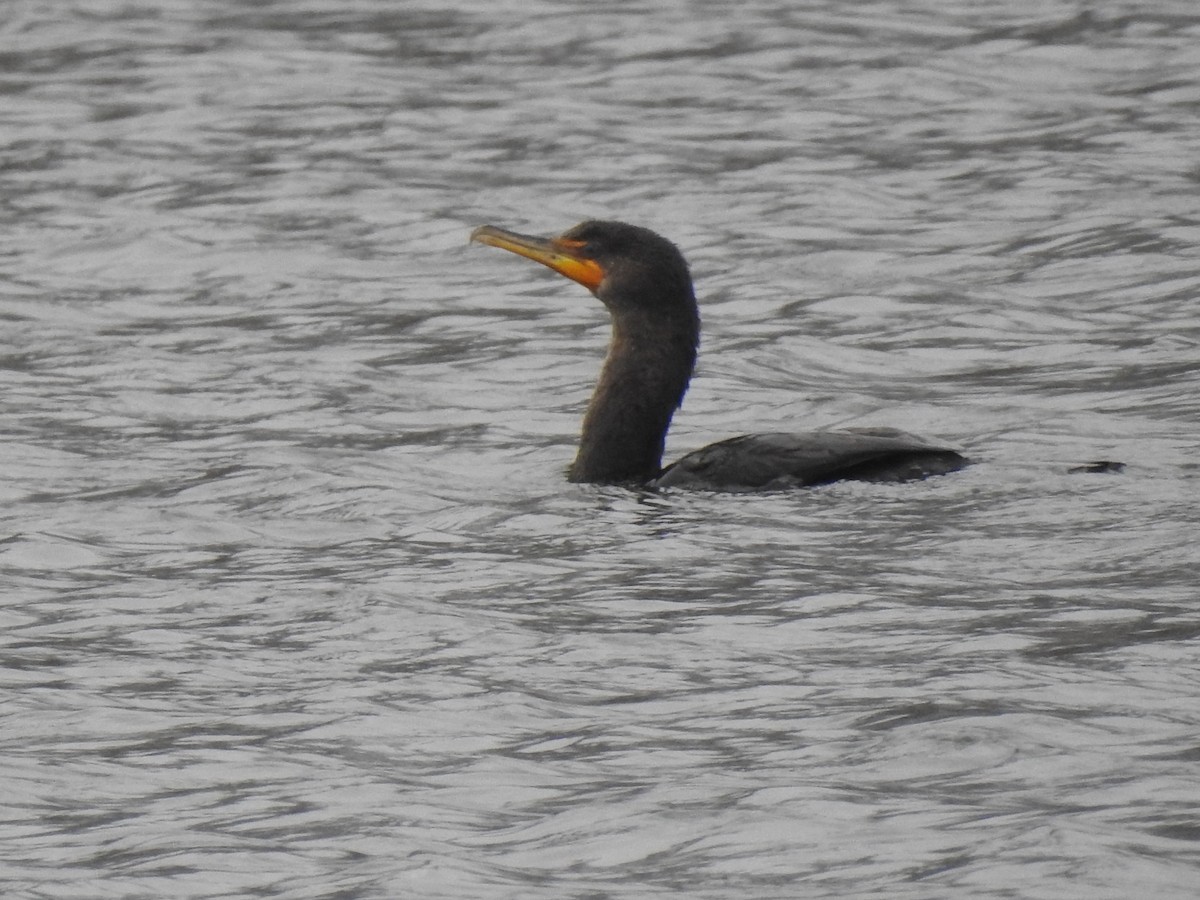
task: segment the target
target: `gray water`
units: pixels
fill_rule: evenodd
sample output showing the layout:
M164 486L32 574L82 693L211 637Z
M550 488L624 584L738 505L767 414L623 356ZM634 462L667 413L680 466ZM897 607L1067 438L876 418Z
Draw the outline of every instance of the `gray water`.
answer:
M12 1L0 21L0 473L0 664L0 887L5 898L1009 898L1194 898L1200 891L1200 608L1196 454L1200 383L1200 14L1194 2L657 0L642 3L149 0L140 3ZM902 427L961 446L980 463L956 475L902 487L853 484L762 496L634 492L565 483L581 413L607 337L603 312L586 291L524 260L465 241L479 223L552 234L590 216L628 219L670 235L692 260L706 327L700 370L668 441L668 457L740 431L872 424ZM1123 475L1066 474L1071 465L1101 458L1127 462Z

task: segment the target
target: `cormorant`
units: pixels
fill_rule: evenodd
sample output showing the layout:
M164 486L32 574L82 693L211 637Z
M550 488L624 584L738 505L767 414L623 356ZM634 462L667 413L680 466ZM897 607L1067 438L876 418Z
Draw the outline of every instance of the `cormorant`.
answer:
M608 308L613 326L606 360L584 418L578 453L568 472L569 481L720 490L768 490L823 484L840 480L899 482L947 473L969 465L970 461L953 449L892 428L858 428L792 433L759 433L727 439L688 454L664 469L661 463L666 434L674 411L680 406L695 366L700 332L699 312L687 263L675 244L645 228L613 221L587 221L552 239L532 237L490 226L475 228L470 239L530 258L587 287Z

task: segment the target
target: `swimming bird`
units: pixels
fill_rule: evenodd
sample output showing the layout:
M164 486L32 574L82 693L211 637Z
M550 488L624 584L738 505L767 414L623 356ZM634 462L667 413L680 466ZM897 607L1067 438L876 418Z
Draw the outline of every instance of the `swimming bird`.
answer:
M577 454L567 473L571 482L727 490L772 490L824 484L841 480L899 482L952 472L971 463L956 450L893 428L853 428L792 433L777 432L741 435L709 445L662 468L663 445L675 410L680 406L694 370L700 335L700 318L689 268L680 250L667 239L646 228L618 222L592 220L580 224L553 238L534 237L487 225L474 229L469 240L507 250L542 264L588 288L608 310L613 325L607 355L585 415Z

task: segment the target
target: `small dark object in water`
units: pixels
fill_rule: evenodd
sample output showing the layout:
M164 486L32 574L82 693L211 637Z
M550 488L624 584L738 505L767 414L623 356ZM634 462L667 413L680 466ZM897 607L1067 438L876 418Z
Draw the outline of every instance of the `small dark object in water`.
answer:
M1072 474L1085 473L1108 474L1118 474L1123 472L1126 467L1125 463L1117 461L1103 460L1099 461L1094 461L1070 468L1067 472Z

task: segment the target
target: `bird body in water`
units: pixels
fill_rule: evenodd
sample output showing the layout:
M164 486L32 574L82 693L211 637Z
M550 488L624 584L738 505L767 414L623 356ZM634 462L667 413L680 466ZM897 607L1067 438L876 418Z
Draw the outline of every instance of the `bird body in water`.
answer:
M743 435L715 443L688 454L664 469L661 464L665 439L674 411L680 406L694 370L700 333L700 319L688 265L674 244L648 229L617 222L587 221L552 239L536 238L490 226L477 227L470 239L530 258L587 287L609 310L613 331L602 371L584 418L578 453L568 472L569 481L720 490L771 490L849 480L898 482L947 473L968 465L970 461L954 450L895 429L875 428Z

